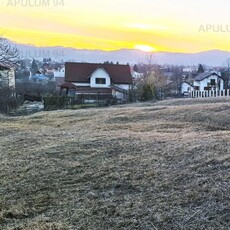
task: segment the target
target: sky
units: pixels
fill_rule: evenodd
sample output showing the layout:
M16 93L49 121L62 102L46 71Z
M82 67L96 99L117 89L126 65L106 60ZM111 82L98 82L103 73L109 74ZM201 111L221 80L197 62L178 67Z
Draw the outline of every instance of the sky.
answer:
M19 43L45 47L48 46L56 46L71 47L81 49L99 49L108 51L112 50L127 49L138 49L149 52L151 51L155 52L159 51L193 53L209 50L217 49L230 51L230 13L229 15L230 4L230 0L131 0L0 0L0 36L8 38Z

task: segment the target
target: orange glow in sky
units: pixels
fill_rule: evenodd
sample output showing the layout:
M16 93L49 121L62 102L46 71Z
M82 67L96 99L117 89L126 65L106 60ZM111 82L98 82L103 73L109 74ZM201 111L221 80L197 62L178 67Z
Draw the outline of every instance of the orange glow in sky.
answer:
M147 45L135 45L135 47L133 48L146 52L151 52L157 50L155 48Z
M230 27L228 10L230 7L230 1L220 0L214 3L209 0L173 0L84 0L1 0L0 5L0 35L10 39L19 43L28 44L32 44L38 46L60 46L87 49L117 50L122 48L129 49L137 49L148 52L157 51L180 52L188 52L193 53L213 49L230 50Z

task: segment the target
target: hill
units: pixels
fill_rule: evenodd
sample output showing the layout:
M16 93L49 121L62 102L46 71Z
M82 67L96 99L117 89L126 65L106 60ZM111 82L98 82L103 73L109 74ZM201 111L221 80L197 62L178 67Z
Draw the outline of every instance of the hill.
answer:
M230 186L229 182L230 152L230 98L213 99L185 99L110 107L105 109L91 109L71 111L64 111L42 112L25 117L9 117L1 116L0 143L0 229L28 230L41 229L155 229L165 230L172 229L212 229L225 230L229 229Z
M128 64L126 63L135 64L141 62L147 62L146 58L149 55L145 52L139 50L129 49L125 49L110 51L96 50L78 49L62 47L36 47L32 45L27 45L11 42L12 45L17 47L20 53L21 58L33 59L34 58L40 60L44 58L51 58L57 61L71 61L82 62L99 63L107 61L112 61L115 63L118 61L123 64ZM198 53L184 53L162 52L153 52L153 61L161 65L165 64L176 65L197 65L200 63L211 66L226 66L226 60L230 58L230 52L226 51L216 50L207 51Z

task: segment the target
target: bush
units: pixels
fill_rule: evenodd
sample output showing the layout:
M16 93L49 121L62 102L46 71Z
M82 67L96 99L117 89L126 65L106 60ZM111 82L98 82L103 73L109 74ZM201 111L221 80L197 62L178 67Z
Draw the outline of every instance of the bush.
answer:
M42 98L44 99L44 109L47 110L63 109L69 107L67 106L71 105L71 98L64 96L49 96L51 97L46 97Z
M17 99L15 96L15 92L8 87L1 87L0 90L0 113L8 113L12 111L12 110L17 108L21 103L22 102L21 98L18 97Z
M153 95L153 93L149 84L144 84L141 90L140 96L140 100L142 101L146 101L151 100L157 96L155 95Z

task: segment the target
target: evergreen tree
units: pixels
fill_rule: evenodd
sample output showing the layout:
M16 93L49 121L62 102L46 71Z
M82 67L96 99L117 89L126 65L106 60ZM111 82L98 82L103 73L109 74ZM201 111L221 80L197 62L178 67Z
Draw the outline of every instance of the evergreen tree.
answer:
M135 64L133 68L133 69L135 72L139 72L139 69L137 64Z
M31 69L32 75L36 75L36 74L38 71L38 66L36 61L35 60L34 58L32 62Z
M201 64L199 64L198 67L198 69L197 73L203 73L204 71L203 65Z

